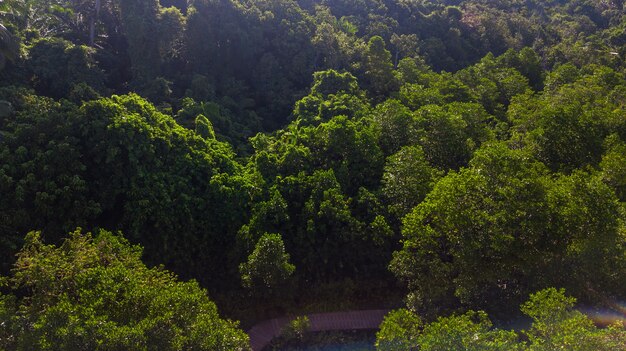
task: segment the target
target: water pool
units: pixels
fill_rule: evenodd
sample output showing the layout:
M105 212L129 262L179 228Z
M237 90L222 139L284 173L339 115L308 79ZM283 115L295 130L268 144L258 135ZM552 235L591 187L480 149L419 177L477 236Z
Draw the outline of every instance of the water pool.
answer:
M371 331L346 331L342 332L326 332L309 334L300 344L280 345L275 345L275 347L269 347L268 350L277 351L375 351L374 342L375 344L375 334Z
M283 349L286 351L291 351L295 350L302 351L373 351L375 350L374 346L370 343L364 342L352 342L350 343L346 343L330 345L316 346L310 346L294 349L295 348Z

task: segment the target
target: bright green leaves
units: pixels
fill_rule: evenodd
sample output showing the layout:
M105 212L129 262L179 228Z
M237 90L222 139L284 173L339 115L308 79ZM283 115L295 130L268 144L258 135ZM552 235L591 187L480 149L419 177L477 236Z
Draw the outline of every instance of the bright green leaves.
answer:
M56 239L53 233L66 231L79 225L85 225L99 215L102 209L98 201L89 195L88 175L86 169L86 160L81 159L82 150L80 139L76 134L73 124L77 114L76 106L68 103L57 103L47 98L37 97L21 90L7 91L2 92L15 108L16 112L5 118L1 126L2 140L0 147L0 220L3 224L0 228L0 247L3 266L10 264L24 233L34 228L50 231L50 239Z
M435 301L445 304L454 296L464 303L498 310L515 301L532 289L553 285L565 286L580 296L588 297L580 285L591 284L601 291L623 291L616 278L624 273L624 257L619 255L625 242L621 232L620 212L615 196L608 187L589 174L582 173L554 178L548 176L546 168L523 151L511 150L501 143L479 149L469 168L456 173L450 173L436 184L432 192L404 220L404 249L394 255L391 268L397 276L409 282L410 302L417 306L426 306ZM563 267L570 267L571 274L566 277L561 274Z
M343 115L351 118L363 116L365 112L369 109L369 105L365 99L363 92L359 88L356 78L348 72L340 73L334 70L328 70L314 73L314 81L309 95L296 102L294 110L294 117L303 125L318 125L319 123L326 122L337 116Z
M419 350L430 351L467 350L468 351L506 351L522 350L522 346L517 343L517 336L515 332L511 331L497 330L492 329L492 324L485 312L478 312L470 311L462 315L453 316L442 318L424 327L423 333L419 339Z
M372 119L379 135L379 143L385 155L390 155L396 153L403 147L414 143L417 139L419 134L415 125L412 112L399 101L390 99L378 105L372 113Z
M201 114L197 116L195 121L196 133L206 139L216 139L215 132L211 123L204 115Z
M513 331L505 331L492 328L492 324L485 313L470 311L464 314L438 318L435 322L424 325L419 317L411 311L401 309L393 311L385 317L377 336L376 346L378 350L405 351L423 350L434 351L464 350L469 351L499 351L524 350L523 343L518 342L518 335Z
M338 94L342 93L347 94L355 94L359 93L359 90L356 78L351 74L347 72L343 73L340 73L334 70L324 71L314 73L314 81L311 90L311 94L326 97L332 94Z
M403 217L407 214L425 198L432 188L439 175L437 171L430 166L426 159L422 150L419 146L408 146L402 148L399 152L389 157L385 166L385 172L382 179L383 183L382 191L389 204L390 211L399 218Z
M604 152L605 138L615 133L623 138L624 122L624 100L626 84L624 78L609 68L597 66L589 66L580 71L571 65L563 65L553 71L546 81L546 92L540 95L522 95L512 103L508 113L508 119L512 123L513 139L516 143L529 149L553 170L567 173L586 166L596 166L600 161Z
M551 250L564 252L560 255L561 263L553 268L552 276L557 279L552 281L553 285L562 286L575 293L580 298L595 300L601 296L592 290L586 291L577 287L575 282L585 282L589 285L598 286L603 291L623 291L623 284L615 279L626 272L626 263L624 259L624 247L626 239L623 235L624 225L620 206L613 190L595 176L591 176L581 171L578 171L569 176L562 176L554 180L546 195L546 201L551 217L549 227L552 231L549 238L553 246ZM565 267L570 267L571 272L566 278L558 273Z
M393 351L409 351L418 349L418 338L423 327L423 323L419 316L407 309L399 309L393 311L386 315L379 328L380 329L376 334L376 347L378 350Z
M553 288L549 288L531 295L529 300L521 306L522 312L533 319L532 328L524 332L527 336L530 344L527 350L532 351L545 351L559 349L577 351L607 350L618 350L624 347L626 340L626 331L623 326L616 325L603 329L597 328L591 319L579 311L574 309L575 298L566 296L563 289L558 290Z
M11 337L0 342L7 342L8 349L71 350L116 350L123 349L146 350L154 349L165 350L195 349L202 350L248 350L247 336L232 322L219 319L215 305L208 298L205 291L194 282L178 282L174 275L160 268L147 268L140 260L141 248L129 245L121 236L102 231L95 237L75 231L59 247L42 243L39 233L30 233L16 263L11 281L15 289L27 289L27 297L19 300L20 313L9 317L13 327ZM5 322L2 310L8 300L0 296L0 321ZM4 331L4 324L0 329L0 336Z
M573 308L577 299L566 296L563 289L548 288L531 295L528 301L521 305L522 312L532 318L532 325L529 330L518 332L494 328L486 313L481 311L469 311L464 314L441 317L435 321L423 326L419 316L410 311L402 309L394 311L387 315L378 332L376 344L378 350L409 351L419 350L436 351L462 350L475 351L538 351L561 350L581 351L604 350L622 350L626 340L626 329L618 324L604 329L597 328L591 319Z
M600 164L602 178L607 184L613 188L621 201L626 201L626 142L621 141L620 142L616 134L608 137L605 143L607 144L607 151L604 155Z
M533 325L531 333L537 335L541 334L548 328L572 315L573 309L576 299L572 297L565 296L564 289L556 290L558 289L550 288L531 295L529 300L521 305L521 311L525 314L533 319ZM548 336L552 333L546 333L542 336Z
M458 72L455 76L459 79L471 89L474 101L480 102L488 112L500 118L504 116L511 99L515 96L523 93L529 89L528 79L515 69L506 66L500 62L497 62L493 55L488 54L477 64Z
M239 267L244 287L252 289L278 289L285 285L290 277L295 272L295 266L289 263L289 255L285 251L284 244L280 235L265 233L258 241L253 251L248 258L247 262L241 264Z

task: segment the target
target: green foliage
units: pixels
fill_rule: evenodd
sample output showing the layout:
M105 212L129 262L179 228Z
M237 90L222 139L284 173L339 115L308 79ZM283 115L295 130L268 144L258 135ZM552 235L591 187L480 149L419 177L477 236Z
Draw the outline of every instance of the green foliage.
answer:
M407 214L425 198L432 188L438 177L438 173L427 163L423 150L418 146L409 146L401 148L399 152L389 157L386 164L382 180L383 184L382 190L388 202L390 211L398 217L396 218L402 218Z
M139 87L140 94L146 98L155 103L162 103L166 102L170 99L172 92L171 88L172 82L162 77L157 77L150 80L144 79Z
M507 108L513 98L517 95L525 93L529 88L529 80L516 69L506 67L490 54L482 58L480 62L461 71L456 74L460 80L470 88L473 94L473 99L481 103L488 112L502 119Z
M288 340L286 341L293 340L301 340L304 336L309 330L311 326L310 319L306 316L300 316L290 321L284 328L280 336Z
M397 81L393 71L393 64L391 60L391 53L386 49L384 40L379 36L374 36L369 40L368 47L366 54L365 69L365 76L367 79L368 87L371 91L372 95L379 100L383 97L388 95L392 91L396 90Z
M26 64L33 76L34 87L39 94L56 98L68 96L78 84L86 84L98 91L102 91L104 87L104 77L101 70L95 65L94 50L85 46L78 46L59 38L37 40L29 49L29 58Z
M27 296L19 299L19 313L11 316L13 338L8 339L8 349L78 350L158 349L163 350L196 349L201 350L249 350L247 337L233 322L220 319L215 306L196 282L179 282L174 275L160 268L148 268L140 261L141 249L131 245L119 235L101 231L94 237L76 230L59 246L47 245L42 242L40 233L32 232L27 235L23 249L19 252L11 280L13 287L27 292Z
M388 259L389 251L380 248L387 246L390 239L389 228L384 218L376 216L376 200L369 197L363 189L354 200L344 194L332 168L331 170L316 170L310 175L303 172L293 175L276 177L274 185L270 189L270 198L257 204L252 212L252 217L249 224L243 227L241 235L247 245L262 233L274 231L282 233L287 251L291 253L294 264L298 267L298 274L303 278L321 281L339 277L364 277L384 273L384 262Z
M529 97L522 96L511 105L508 118L513 122L514 140L518 140L526 147L530 149L543 161L554 170L567 172L589 165L597 165L600 161L603 151L603 143L605 138L612 133L618 133L623 127L623 121L620 117L623 113L623 101L625 80L622 76L605 67L590 66L582 76L574 75L563 83L552 83L550 76L546 84L551 90L541 95ZM563 66L561 71L567 71L574 68Z
M541 57L530 47L525 47L519 51L512 49L507 50L503 55L497 57L496 61L498 65L503 67L512 68L516 70L528 79L529 85L536 91L543 90L544 72L541 61Z
M12 61L16 59L19 54L19 46L17 40L9 30L0 22L0 71L4 69L7 60Z
M99 99L101 97L99 93L89 85L86 83L79 83L74 85L72 89L69 93L68 98L71 101L76 104L81 104L85 102Z
M461 315L440 318L436 321L424 327L423 333L419 339L419 350L430 351L464 350L471 351L486 351L523 350L522 346L517 341L517 336L514 331L492 330L492 325L485 312L475 312L471 311Z
M312 130L313 134L311 140L310 148L316 164L320 165L322 169L333 169L339 183L346 194L353 195L357 193L360 187L373 188L379 183L384 161L381 152L376 142L376 136L366 122L350 120L343 116L338 116Z
M411 109L416 110L423 106L430 105L440 105L444 103L444 96L435 88L427 88L422 85L409 83L402 86L399 92L399 97L403 104Z
M285 252L284 244L279 234L264 234L256 244L254 251L249 255L247 263L242 263L239 267L244 287L252 289L277 289L285 285L290 277L295 272L295 266L289 263L289 254Z
M554 178L549 177L544 165L534 160L521 150L511 150L500 143L482 148L474 157L469 168L450 173L438 182L425 200L404 219L404 249L395 253L391 268L396 275L409 283L410 301L415 307L435 304L444 308L446 303L454 303L453 296L465 303L495 310L506 309L506 304L515 303L532 289L557 284L586 297L591 290L619 293L623 289L615 279L623 273L624 265L621 214L615 195L609 188L590 175L582 173ZM566 278L560 273L564 266L572 267ZM579 289L582 285L598 287L593 289Z
M16 232L37 228L44 231L54 241L56 233L78 226L107 226L125 230L129 237L145 245L148 260L164 263L173 268L179 267L187 276L210 277L235 273L238 262L228 260L228 246L235 244L235 234L245 219L245 209L249 200L247 182L228 145L198 135L177 125L171 117L161 114L149 103L135 95L119 96L87 102L80 109L70 103L59 103L18 91L12 100L17 112L3 122L2 129L5 140L0 146L2 163L0 186L4 195L0 201L4 255L7 262L16 248L14 242L19 240ZM210 208L220 208L219 212L206 215ZM229 262L230 271L223 268L225 262ZM212 264L204 260L215 260Z
M293 114L300 125L317 125L320 123L329 121L333 118L339 116L346 116L350 118L356 118L361 117L369 110L369 105L365 99L364 94L359 88L356 78L349 73L339 73L333 70L316 72L310 94L296 102Z
M469 162L475 149L479 148L482 143L493 139L493 135L487 124L491 118L480 105L469 103L454 103L443 106L427 105L416 112L415 119L418 130L420 130L418 143L422 146L426 159L435 166L443 170L460 168Z
M417 139L418 135L411 111L398 100L388 100L383 103L379 104L372 113L372 119L379 135L379 143L384 154L389 155L396 153L404 146L414 143Z
M405 351L420 350L438 351L457 350L504 351L517 350L521 351L574 350L578 351L595 350L622 350L626 339L626 331L623 325L618 324L603 329L596 327L588 317L573 308L576 299L566 296L563 289L547 288L531 295L529 300L521 306L521 310L533 320L531 328L521 332L502 330L493 327L485 312L470 311L465 314L439 318L435 321L422 327L419 317L411 312L402 309L391 312L385 319L377 336L377 349Z
M152 80L160 75L159 36L156 34L159 33L159 4L158 0L129 0L127 1L120 1L120 9L123 27L126 34L126 39L128 42L128 52L132 65L133 77L139 84L143 84Z
M378 188L384 165L382 154L377 144L377 136L373 128L367 120L349 119L343 116L339 116L317 126L298 126L299 122L295 122L285 129L272 136L260 135L253 139L256 150L250 164L262 179L267 194L253 207L251 220L241 231L242 244L250 251L259 236L266 232L280 232L298 270L298 275L304 279L327 280L348 277L370 277L377 274L385 274L385 263L390 257L389 247L393 235L381 203L372 190ZM351 247L350 254L345 253L346 247Z
M399 309L393 311L386 315L376 335L376 346L377 350L394 351L409 351L418 349L418 337L420 336L423 326L422 320L412 311L405 309Z
M463 304L506 313L532 290L561 285L589 303L605 300L604 294L625 294L618 278L626 273L624 250L624 159L626 94L623 1L577 1L205 0L95 0L0 0L0 81L0 262L6 272L27 231L35 229L57 244L61 234L79 227L123 229L131 241L145 245L147 263L166 265L186 278L194 277L225 297L240 288L238 267L268 233L281 233L280 253L289 252L297 268L294 290L309 288L305 284L326 284L356 291L362 280L374 280L383 285L391 282L386 267L395 249L392 271L409 283L409 304L428 315ZM496 347L508 339L499 334L471 341L463 333L489 334L485 318L477 314L449 319L461 331L455 340L435 337L470 349Z
M199 114L206 117L214 130L216 138L229 143L238 151L247 151L247 139L252 135L253 131L261 128L259 118L254 112L246 111L238 111L235 101L224 101L220 102L208 101L196 101L192 98L187 97L182 100L182 107L176 114L175 118L177 123L189 129L195 130L196 126L195 122ZM198 84L208 84L203 78L198 77ZM213 94L207 90L206 95ZM232 111L228 106L236 108ZM205 88L210 90L210 86Z
M185 271L194 266L205 275L222 274L227 275L236 272L236 263L232 261L230 271L223 269L223 263L227 262L228 246L234 244L234 234L245 217L244 213L247 202L246 180L239 176L240 168L233 160L233 154L228 146L211 139L206 139L177 125L171 117L161 114L150 104L135 95L100 100L86 104L81 108L81 113L92 121L80 128L82 139L90 140L89 147L83 152L92 161L88 166L92 180L90 187L110 216L102 219L116 223L132 237L138 239L145 245L149 258L163 260L176 267L186 267ZM221 208L208 217L206 211L211 208ZM216 260L210 264L203 260Z
M529 300L521 306L521 310L533 320L532 326L529 330L524 332L528 338L530 343L529 351L538 351L559 349L580 351L603 350L615 350L623 348L626 337L626 331L623 326L616 325L605 329L598 329L589 318L582 313L574 309L575 298L566 296L563 289L558 290L553 288L549 288L531 295Z
M602 172L602 176L605 182L614 189L619 198L622 202L626 201L626 143L619 141L616 135L609 136L605 143L608 144L607 151L603 156L600 165Z
M195 123L195 127L196 133L206 139L215 139L216 137L211 123L204 115L200 114L196 117Z
M12 319L16 312L15 297L11 295L7 295L0 291L0 350L10 350L16 340L13 332L14 328ZM0 276L0 289L4 290L8 284L8 280L4 277Z
M341 93L350 94L357 94L359 90L356 78L348 72L340 73L334 70L327 70L329 71L316 72L314 75L314 81L311 90L312 95L318 95L323 97L327 97L332 94L336 95Z
M159 47L159 56L162 60L167 61L182 55L183 35L185 28L185 19L180 10L174 7L160 9L158 25Z
M59 103L47 98L35 96L29 91L17 89L3 89L2 94L11 104L13 112L3 118L1 123L2 137L0 148L0 191L3 195L0 199L0 246L3 270L7 270L21 244L22 233L34 228L50 231L49 238L53 240L58 238L55 233L66 231L79 225L85 225L101 213L102 207L90 194L86 169L86 160L82 159L81 140L73 126L77 113L76 107L68 103Z

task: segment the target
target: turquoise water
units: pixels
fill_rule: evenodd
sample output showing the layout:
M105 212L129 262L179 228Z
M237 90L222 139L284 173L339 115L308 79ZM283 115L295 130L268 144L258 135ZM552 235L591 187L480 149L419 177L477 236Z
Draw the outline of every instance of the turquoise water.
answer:
M332 331L328 332L308 333L304 338L298 342L294 342L272 345L266 350L281 351L375 351L374 342L375 344L375 335L373 331L345 331L335 332Z
M332 345L316 346L311 346L302 348L298 348L299 351L373 351L375 350L374 346L370 343L366 342L350 342L348 343L336 344Z

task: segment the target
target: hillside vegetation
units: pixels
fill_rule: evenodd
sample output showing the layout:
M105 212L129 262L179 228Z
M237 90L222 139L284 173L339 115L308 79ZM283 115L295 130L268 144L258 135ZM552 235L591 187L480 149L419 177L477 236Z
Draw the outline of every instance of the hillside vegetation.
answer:
M624 325L599 330L574 304L609 310L626 297L626 3L621 0L526 1L454 0L7 0L0 2L0 278L0 350L84 350L153 349L246 350L249 346L237 323L221 318L209 294L227 317L249 324L260 319L322 308L400 307L384 321L376 346L381 350L626 350ZM519 308L533 324L524 334L494 329L487 313L499 323L521 316Z

